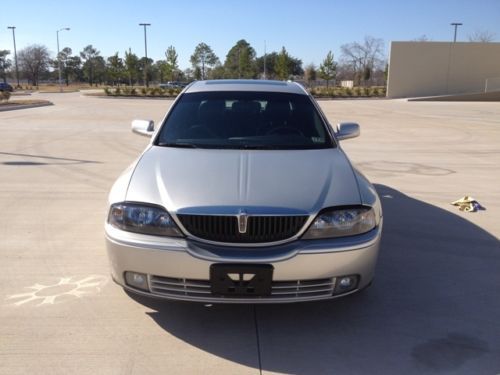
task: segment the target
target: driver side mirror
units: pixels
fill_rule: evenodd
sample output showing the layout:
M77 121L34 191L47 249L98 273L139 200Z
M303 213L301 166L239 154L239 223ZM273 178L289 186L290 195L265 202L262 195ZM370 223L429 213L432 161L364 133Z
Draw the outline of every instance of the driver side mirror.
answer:
M154 132L154 122L151 120L133 120L132 123L132 132L144 136L152 136Z
M360 134L360 128L359 124L355 123L348 122L344 122L337 125L337 129L336 136L338 140L342 140L352 138L358 137Z

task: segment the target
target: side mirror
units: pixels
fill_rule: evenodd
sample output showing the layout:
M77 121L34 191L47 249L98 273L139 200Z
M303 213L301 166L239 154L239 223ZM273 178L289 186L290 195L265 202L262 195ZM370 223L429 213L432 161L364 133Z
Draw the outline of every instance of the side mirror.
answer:
M151 120L133 120L132 123L132 132L144 136L152 136L154 132L154 122Z
M358 137L360 134L360 128L359 124L355 123L346 122L344 123L340 123L337 125L337 129L336 136L338 140L344 140L346 139Z

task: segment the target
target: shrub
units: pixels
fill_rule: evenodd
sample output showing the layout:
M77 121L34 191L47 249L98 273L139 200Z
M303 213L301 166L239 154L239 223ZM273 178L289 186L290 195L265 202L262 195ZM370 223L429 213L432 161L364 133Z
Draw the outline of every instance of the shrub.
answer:
M345 87L345 95L348 96L352 96L353 93L351 88L347 87L346 89Z
M114 94L117 95L121 95L121 91L120 87L116 87Z
M376 87L374 87L372 93L374 96L379 96L380 94L379 89Z
M361 89L359 86L355 88L354 91L355 95L357 96L361 96Z
M123 89L123 94L129 96L131 94L131 90L130 87L125 86Z
M147 95L147 93L148 91L146 87L142 87L141 90L140 89L142 95Z
M10 99L11 93L8 91L0 91L0 101L8 101Z
M111 93L109 87L105 87L104 90L104 92L106 95L110 95Z
M135 87L132 87L130 91L130 94L133 95L137 95L137 89L136 91Z
M174 88L169 88L168 90L168 94L169 96L173 96L174 92Z
M363 95L366 96L370 96L371 94L371 88L369 87L364 87L363 90Z

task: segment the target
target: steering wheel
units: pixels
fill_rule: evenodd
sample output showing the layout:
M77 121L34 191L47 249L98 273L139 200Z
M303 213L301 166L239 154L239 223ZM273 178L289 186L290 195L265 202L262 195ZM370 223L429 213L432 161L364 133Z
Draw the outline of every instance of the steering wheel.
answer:
M266 132L266 135L270 135L277 134L277 135L296 134L302 136L304 136L303 132L296 128L289 127L283 126L279 126L281 127L277 127L273 128Z
M203 137L212 138L218 138L218 135L211 130L211 129L204 125L200 124L195 124L188 128L187 133L193 138ZM192 137L192 135L196 135L196 137Z

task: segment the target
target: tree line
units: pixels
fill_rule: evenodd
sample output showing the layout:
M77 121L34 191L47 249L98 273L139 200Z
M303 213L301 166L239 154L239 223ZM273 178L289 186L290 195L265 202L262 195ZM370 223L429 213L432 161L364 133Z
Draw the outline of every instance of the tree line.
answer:
M120 56L119 52L106 58L102 56L99 50L92 45L88 45L77 54L69 47L64 47L54 59L46 46L35 44L28 46L18 52L18 61L21 77L31 85L36 86L42 81L57 81L60 65L62 78L65 84L86 82L91 85L147 85L151 82L159 83L205 79L249 79L262 78L283 80L294 79L302 79L311 85L319 79L323 80L327 86L339 80L354 80L356 85L366 84L384 84L384 68L386 64L383 40L367 36L363 42L355 42L342 45L340 59L336 62L333 54L330 50L317 68L313 63L303 67L302 60L289 54L284 46L278 51L274 51L258 57L255 50L245 39L239 40L227 53L223 61L216 55L210 46L203 42L199 43L190 57L191 68L183 70L179 69L177 52L174 46L170 46L164 51L165 58L155 61L149 58L138 56L129 49ZM6 81L7 76L14 77L15 73L12 60L8 58L10 51L0 49L0 79Z

